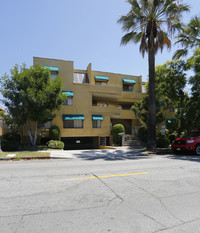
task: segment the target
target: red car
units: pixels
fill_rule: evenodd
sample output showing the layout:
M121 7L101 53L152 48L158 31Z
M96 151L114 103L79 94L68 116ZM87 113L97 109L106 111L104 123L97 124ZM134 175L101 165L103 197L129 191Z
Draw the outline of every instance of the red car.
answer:
M196 136L198 137L179 138L175 139L172 144L171 147L174 153L177 154L183 152L194 152L198 155L200 155L200 136Z

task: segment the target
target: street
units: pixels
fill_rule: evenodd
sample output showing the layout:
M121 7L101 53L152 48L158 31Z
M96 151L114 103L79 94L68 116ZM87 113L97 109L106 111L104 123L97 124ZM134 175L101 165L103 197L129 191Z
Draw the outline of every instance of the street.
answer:
M190 233L199 232L200 226L200 157L192 155L183 156L163 155L159 156L157 155L149 156L146 155L123 158L118 157L63 159L38 160L24 161L0 161L0 233L7 233L109 233Z

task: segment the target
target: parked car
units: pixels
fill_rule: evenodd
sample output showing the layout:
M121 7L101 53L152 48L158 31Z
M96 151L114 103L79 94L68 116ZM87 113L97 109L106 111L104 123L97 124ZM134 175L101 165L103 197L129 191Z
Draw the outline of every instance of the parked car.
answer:
M193 137L179 138L175 139L172 144L171 147L174 153L177 154L183 152L192 152L198 154L196 155L200 155L200 134L198 134L198 136Z

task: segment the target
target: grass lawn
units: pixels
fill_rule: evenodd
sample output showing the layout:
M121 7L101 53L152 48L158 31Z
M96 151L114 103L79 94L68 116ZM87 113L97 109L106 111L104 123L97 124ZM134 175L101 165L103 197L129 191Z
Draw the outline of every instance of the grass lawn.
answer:
M4 158L9 154L16 154L16 158L29 157L50 157L50 153L48 152L36 152L24 151L22 152L4 152L0 153L0 158Z

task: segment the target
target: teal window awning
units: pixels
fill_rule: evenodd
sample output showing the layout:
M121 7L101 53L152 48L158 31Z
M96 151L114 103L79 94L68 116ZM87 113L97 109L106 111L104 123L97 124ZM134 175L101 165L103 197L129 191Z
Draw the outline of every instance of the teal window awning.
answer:
M123 79L123 83L132 84L136 84L136 81L131 79Z
M103 120L103 116L101 115L92 115L92 120Z
M44 66L44 69L50 69L50 71L54 71L58 72L59 70L59 68L57 67L48 66Z
M73 114L69 115L71 114L63 114L63 120L84 120L85 119L84 115Z
M73 97L74 95L72 91L62 91L62 94L64 94L68 96L69 98L69 96Z
M95 80L100 81L109 81L109 78L104 76L94 76L95 78Z

